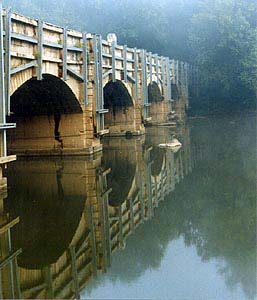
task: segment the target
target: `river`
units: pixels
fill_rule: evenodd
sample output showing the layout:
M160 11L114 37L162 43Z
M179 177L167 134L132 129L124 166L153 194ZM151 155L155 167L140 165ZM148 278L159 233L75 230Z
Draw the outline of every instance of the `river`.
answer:
M149 127L144 137L103 139L104 152L89 158L79 157L33 158L20 159L9 166L5 173L8 178L8 194L2 197L2 220L18 223L1 235L1 256L12 251L17 253L0 271L2 276L0 291L3 298L70 298L95 299L204 299L212 300L235 299L255 299L256 291L256 116L208 118L189 120L187 125L175 128ZM170 141L174 136L182 142L182 148L176 152L170 149L162 149L157 145Z

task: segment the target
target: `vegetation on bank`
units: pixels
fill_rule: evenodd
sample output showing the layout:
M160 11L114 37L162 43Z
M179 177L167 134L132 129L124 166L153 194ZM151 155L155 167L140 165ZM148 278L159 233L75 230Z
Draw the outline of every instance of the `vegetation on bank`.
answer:
M236 110L255 109L256 105L257 75L257 4L255 0L143 0L134 1L124 0L120 1L110 0L63 0L62 2L55 0L2 0L4 7L11 6L15 11L47 21L83 31L100 33L105 37L107 33L113 32L117 33L119 43L146 49L169 57L186 61L198 67L199 88L191 90L191 113L211 113L230 112Z

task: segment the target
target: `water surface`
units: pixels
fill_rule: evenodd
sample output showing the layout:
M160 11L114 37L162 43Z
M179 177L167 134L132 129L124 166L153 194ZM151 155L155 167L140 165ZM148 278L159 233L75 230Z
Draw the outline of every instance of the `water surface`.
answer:
M11 245L13 249L22 249L22 253L17 256L20 286L20 295L24 298L64 298L79 297L86 299L255 299L256 291L256 116L246 116L231 118L215 118L191 120L188 125L174 129L157 127L149 128L145 137L126 139L105 139L103 154L92 158L62 158L21 160L12 164L7 173L9 182L8 198L4 200L4 212L10 218L20 217L20 222L11 229ZM177 153L159 148L157 144L169 141L174 135L183 142L183 146ZM10 298L11 293L17 293L15 275L8 285L3 284L3 294ZM1 244L2 252L6 251L6 244L2 239ZM12 271L5 268L6 278ZM9 290L12 284L14 291Z

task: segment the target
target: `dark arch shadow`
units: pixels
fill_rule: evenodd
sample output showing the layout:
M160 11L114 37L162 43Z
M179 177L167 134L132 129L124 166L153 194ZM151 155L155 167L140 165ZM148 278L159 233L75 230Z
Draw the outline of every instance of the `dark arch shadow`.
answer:
M171 85L171 89L172 99L175 100L179 100L180 96L180 94L179 89L177 85L172 83Z
M120 80L116 80L115 82L110 81L105 85L104 90L104 108L107 109L112 108L115 112L115 108L120 109L126 107L133 106L133 102L131 97L126 87L125 86Z
M51 173L34 173L33 169L26 169L26 161L22 162L16 162L8 171L8 178L9 188L8 197L5 201L5 211L13 217L20 216L20 221L12 230L12 245L14 249L22 248L22 253L18 257L18 265L27 269L41 269L56 262L69 246L79 225L85 205L85 195L79 191L75 194L71 194L67 184L68 180L63 178L64 174L64 168L61 164L58 168L53 160L52 166L56 171Z
M151 175L156 176L158 176L160 173L162 169L163 161L165 154L165 149L161 148L157 146L153 146L152 150L150 152L150 158L152 163L151 168Z
M109 204L112 206L118 206L123 203L126 199L130 191L136 172L136 161L132 162L129 158L129 154L122 156L120 151L111 150L104 152L104 157L103 162L106 167L111 168L111 173L107 177L108 187L113 189L109 195Z
M160 102L164 100L164 99L159 88L158 84L156 82L152 82L152 83L148 85L148 101L149 103Z
M64 81L57 77L49 74L43 74L43 79L40 81L34 77L27 81L20 87L17 89L11 97L11 112L16 116L23 116L25 117L43 115L57 115L73 113L78 113L82 112L82 110L78 100L72 91L69 87Z

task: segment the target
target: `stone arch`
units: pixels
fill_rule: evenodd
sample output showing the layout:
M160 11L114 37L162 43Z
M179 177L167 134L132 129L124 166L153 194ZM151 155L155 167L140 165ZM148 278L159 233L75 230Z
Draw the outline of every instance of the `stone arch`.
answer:
M104 87L104 108L109 110L105 115L105 127L110 130L110 135L124 135L127 133L131 133L133 134L140 130L141 123L140 110L137 109L133 96L132 88L128 84L119 80L114 81L116 82L108 81Z
M172 99L176 101L180 99L181 95L180 87L177 86L179 85L172 83L171 84L171 91Z
M185 120L187 107L188 103L187 98L187 94L186 96L185 91L183 91L181 82L179 80L178 84L172 84L171 87L172 93L172 97L174 101L173 107L175 112L176 112L176 118L181 122L183 122Z
M163 94L163 88L161 84L159 82L159 85L156 81L152 81L154 82L148 84L148 101L150 105L149 110L149 116L151 119L151 123L158 123L165 122L166 120L166 114L167 114L166 110L166 106L167 106L164 100L165 100Z
M117 109L125 107L133 106L134 102L127 88L122 81L118 80L114 82L110 81L105 85L104 90L104 108L108 109L113 108L117 108Z
M10 87L10 95L11 95L17 90L26 82L32 78L33 78L33 70L34 69L30 68L17 73L11 76Z
M17 128L9 133L9 148L11 152L19 154L35 154L40 152L42 154L55 154L80 151L85 148L85 124L83 118L83 109L79 101L71 89L62 79L50 74L43 74L43 79L39 82L36 77L32 77L21 85L17 90L12 93L11 100L11 114L10 121L17 123Z
M158 82L153 82L148 84L148 102L152 104L152 103L159 102L163 101L164 99L162 95L161 90L157 83Z
M73 92L66 83L59 78L49 74L44 74L43 79L39 81L34 77L28 80L22 85L12 94L11 98L11 111L14 115L25 116L53 115L57 113L60 114L79 113L83 112L79 102Z

